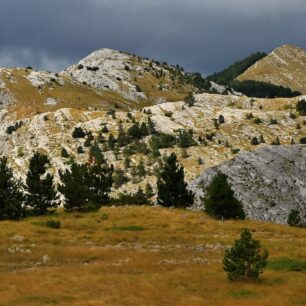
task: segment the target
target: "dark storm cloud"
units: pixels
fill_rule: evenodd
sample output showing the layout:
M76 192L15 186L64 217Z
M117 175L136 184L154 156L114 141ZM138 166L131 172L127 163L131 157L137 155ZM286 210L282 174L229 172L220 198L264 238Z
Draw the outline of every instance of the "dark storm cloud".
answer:
M289 43L306 48L305 24L306 0L300 0L187 0L43 0L0 0L0 66L24 66L31 65L39 69L59 70L77 61L95 49L106 47L127 51L149 57L167 61L174 64L178 63L190 70L208 73L218 70L238 59L258 50L268 51L282 44Z

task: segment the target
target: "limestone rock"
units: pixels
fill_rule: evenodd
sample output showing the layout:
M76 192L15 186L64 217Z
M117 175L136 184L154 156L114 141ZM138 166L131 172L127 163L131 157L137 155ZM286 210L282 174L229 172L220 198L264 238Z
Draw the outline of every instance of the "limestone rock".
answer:
M286 224L289 213L292 209L296 209L300 212L302 217L306 215L306 145L283 145L281 146L266 146L252 152L244 152L240 154L235 158L217 166L206 170L201 176L189 184L189 188L196 193L196 204L197 208L203 208L202 204L201 197L205 196L205 188L216 174L219 171L227 175L237 198L243 203L244 209L249 219L269 221Z

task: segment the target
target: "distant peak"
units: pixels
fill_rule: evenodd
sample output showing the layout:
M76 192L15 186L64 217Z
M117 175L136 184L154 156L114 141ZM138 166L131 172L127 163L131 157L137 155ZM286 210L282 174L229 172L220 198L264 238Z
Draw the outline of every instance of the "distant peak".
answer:
M292 44L285 44L283 45L282 45L279 47L273 50L273 52L281 50L293 50L298 51L298 50L302 51L306 51L304 49Z

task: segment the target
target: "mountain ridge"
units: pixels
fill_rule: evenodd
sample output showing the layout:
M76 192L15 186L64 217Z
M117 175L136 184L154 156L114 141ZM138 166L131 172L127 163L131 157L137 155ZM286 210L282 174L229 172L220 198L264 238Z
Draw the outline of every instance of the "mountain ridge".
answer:
M133 140L128 144L119 145L117 139L120 133L126 133L135 124L153 124L158 134L167 133L176 141L163 144L159 151L162 155L174 152L185 169L187 182L191 181L202 174L203 170L216 166L234 158L239 151L253 151L258 146L265 146L277 140L282 144L299 143L302 136L306 134L305 118L296 111L296 104L306 96L272 99L247 97L214 83L205 83L200 75L185 73L181 68L145 59L109 49L95 51L84 59L59 74L37 71L30 68L0 69L0 144L3 154L9 158L9 162L18 176L24 178L28 165L29 159L37 150L48 155L53 166L51 170L58 181L58 170L68 168L72 160L82 163L88 162L89 151L94 142L99 146L108 162L114 164L115 169L125 169L124 158L129 157L133 166L125 172L129 182L113 190L112 196L116 196L119 192L134 192L140 187L144 189L147 182L156 190L156 170L160 165L160 158L153 155L152 139L155 136L150 134L137 141ZM76 127L84 129L86 135L91 134L92 140L88 142L86 138L76 139L71 136ZM143 161L148 173L140 178L132 172ZM184 137L193 138L186 147L178 142L180 130ZM125 84L126 92L135 95L133 100L123 97L121 83ZM187 103L183 100L189 90L194 91L191 103ZM112 133L115 140L115 148L109 148L108 139ZM67 151L69 158L60 155L63 148ZM104 134L105 127L108 132Z
M298 91L305 95L306 91L306 50L296 46L286 44L288 45L283 45L275 49L263 59L257 62L237 78L237 80L242 81L251 80L269 83L280 86L287 87L295 91Z

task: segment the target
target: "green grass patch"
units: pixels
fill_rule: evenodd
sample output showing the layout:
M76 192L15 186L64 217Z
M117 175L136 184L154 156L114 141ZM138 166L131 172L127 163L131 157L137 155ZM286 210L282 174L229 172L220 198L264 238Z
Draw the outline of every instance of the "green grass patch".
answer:
M32 224L39 226L51 228L55 229L59 229L61 226L61 222L58 220L48 220L46 221L32 222Z
M228 293L229 296L239 299L242 298L248 298L257 297L259 296L258 293L255 292L250 290L244 289L240 289L238 290L233 290Z
M306 271L306 260L298 259L294 259L285 258L281 259L278 259L272 260L268 262L268 268L275 271Z
M146 229L142 226L139 226L133 225L131 226L117 226L109 228L106 228L106 230L119 231L142 231Z

